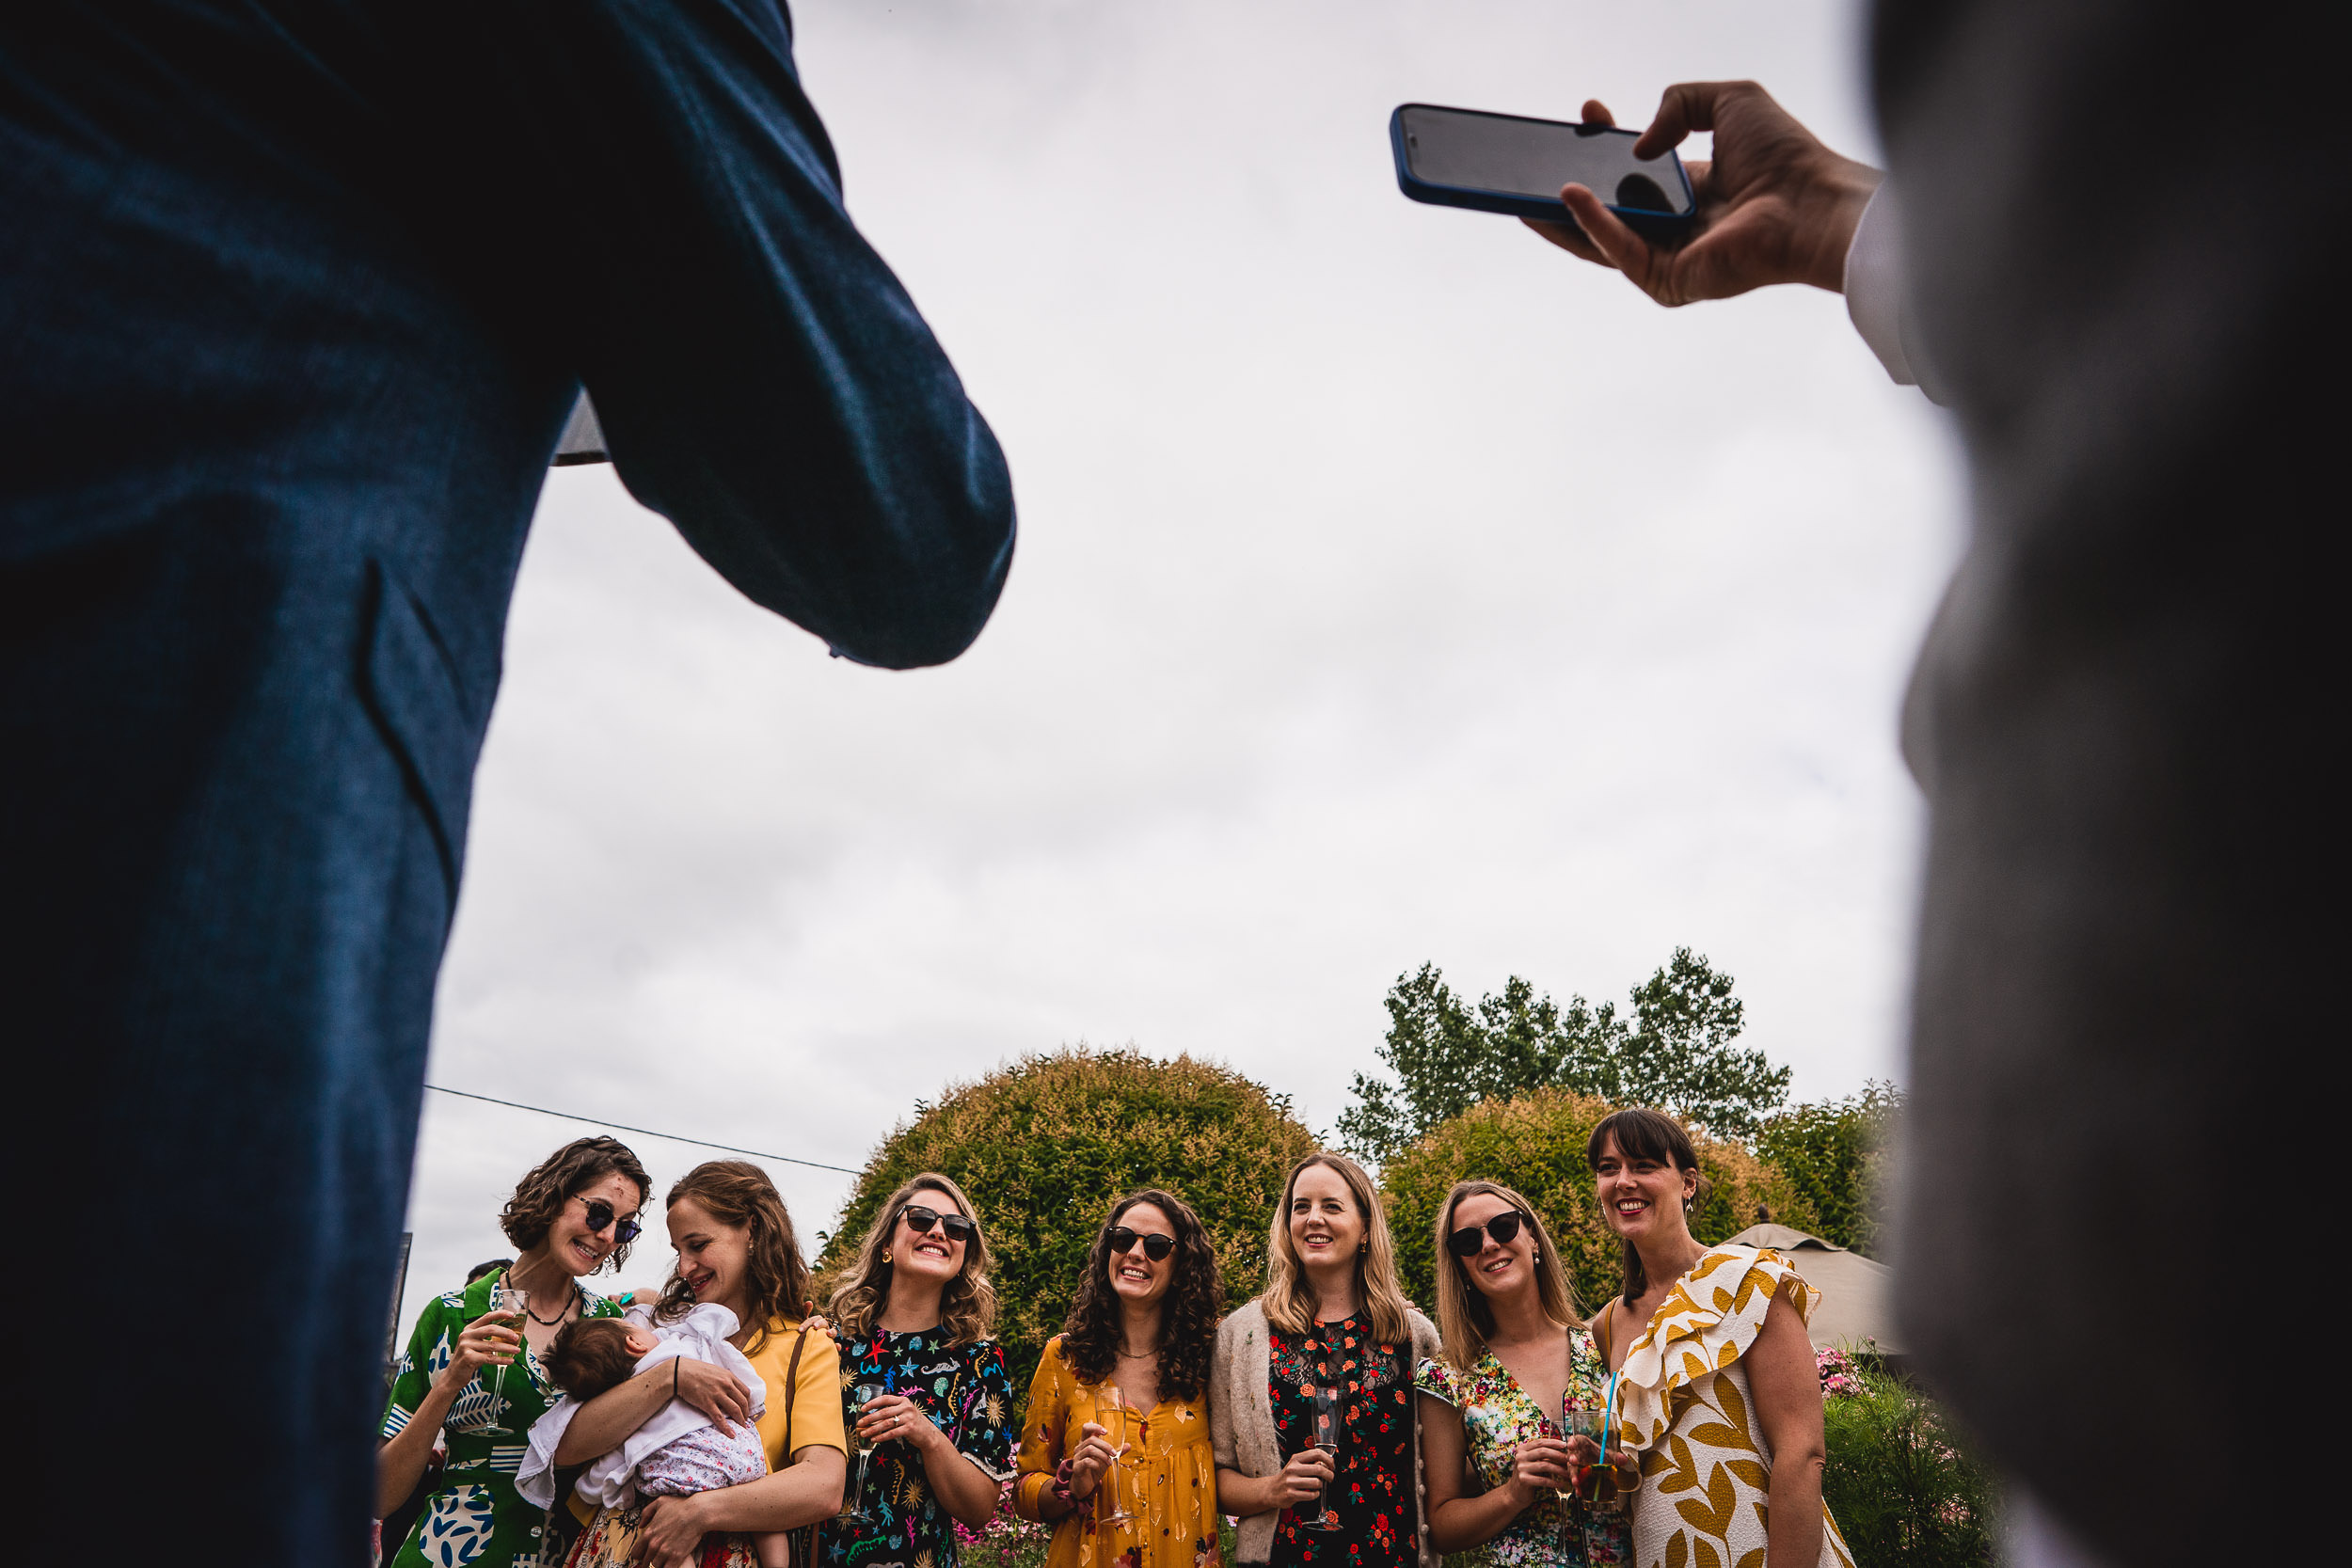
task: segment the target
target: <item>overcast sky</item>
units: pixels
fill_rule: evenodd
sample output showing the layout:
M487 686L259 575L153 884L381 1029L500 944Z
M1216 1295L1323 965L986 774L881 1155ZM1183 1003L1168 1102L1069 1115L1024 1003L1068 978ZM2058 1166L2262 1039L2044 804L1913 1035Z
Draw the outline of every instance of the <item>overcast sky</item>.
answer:
M850 209L923 308L1010 456L1022 531L1009 588L980 642L947 669L901 674L855 668L739 596L601 467L553 473L522 569L432 1052L432 1083L851 1167L921 1099L1018 1053L1082 1040L1216 1057L1293 1098L1310 1125L1327 1128L1382 1038L1386 988L1426 959L1473 997L1518 973L1557 997L1618 998L1686 943L1737 977L1753 1043L1793 1068L1800 1099L1897 1075L1921 808L1896 752L1896 712L1915 643L1959 544L1962 488L1947 427L1915 392L1890 385L1829 293L1790 289L1669 313L1502 218L1409 204L1394 186L1386 116L1413 99L1571 119L1589 92L1639 124L1671 80L1754 75L1839 150L1873 158L1852 4L1484 4L826 0L796 6L802 75L838 145ZM410 1211L418 1240L404 1320L473 1261L503 1252L495 1212L519 1172L583 1128L429 1093ZM848 1177L771 1164L804 1235L832 1226ZM706 1151L631 1137L661 1186ZM624 1282L655 1283L668 1264L658 1214Z

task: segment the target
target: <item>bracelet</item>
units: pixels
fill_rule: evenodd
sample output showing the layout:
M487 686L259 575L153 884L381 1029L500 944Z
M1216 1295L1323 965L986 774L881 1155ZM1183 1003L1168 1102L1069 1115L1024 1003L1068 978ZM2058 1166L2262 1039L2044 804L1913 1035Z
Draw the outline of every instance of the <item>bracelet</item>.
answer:
M678 1391L680 1371L683 1357L676 1357L673 1359L674 1369L673 1390L673 1399L679 1397Z

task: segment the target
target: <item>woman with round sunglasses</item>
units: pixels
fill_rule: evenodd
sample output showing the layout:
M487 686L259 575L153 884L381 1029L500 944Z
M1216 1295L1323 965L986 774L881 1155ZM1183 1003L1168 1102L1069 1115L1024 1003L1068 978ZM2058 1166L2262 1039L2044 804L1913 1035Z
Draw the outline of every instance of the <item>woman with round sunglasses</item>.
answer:
M665 1196L665 1220L677 1262L650 1315L656 1323L680 1321L699 1304L723 1306L740 1325L728 1340L747 1357L764 1385L766 1405L755 1422L771 1471L763 1478L690 1495L660 1497L595 1511L563 1561L577 1568L757 1568L756 1535L802 1531L838 1512L847 1466L838 1357L832 1338L805 1328L809 1275L787 1210L766 1172L749 1161L708 1161L689 1172ZM666 1360L578 1406L551 1456L560 1472L616 1449L674 1398L685 1400L723 1428L751 1419L749 1391L731 1372L707 1363ZM805 1565L811 1543L803 1535L794 1560Z
M1019 1456L1015 1506L1021 1516L1055 1526L1045 1568L1078 1568L1115 1561L1122 1568L1215 1568L1218 1559L1216 1470L1208 1418L1210 1365L1220 1309L1221 1283L1209 1235L1189 1206L1165 1190L1144 1189L1118 1201L1096 1237L1063 1333L1048 1342L1031 1384Z
M1560 1257L1534 1208L1514 1190L1490 1180L1457 1181L1440 1210L1436 1235L1439 1354L1422 1362L1418 1380L1423 1421L1428 1517L1433 1546L1444 1554L1476 1551L1498 1568L1601 1568L1632 1560L1628 1513L1622 1506L1590 1508L1568 1494L1600 1454L1592 1438L1568 1433L1564 1418L1572 1409L1597 1420L1607 1406L1608 1371L1581 1317ZM1612 1445L1613 1481L1624 1488L1634 1484L1630 1456Z
M1643 1483L1633 1501L1632 1541L1641 1561L1750 1563L1765 1568L1851 1568L1851 1559L1821 1497L1825 1450L1820 1377L1805 1323L1820 1297L1777 1252L1740 1245L1701 1246L1689 1232L1688 1211L1702 1185L1695 1149L1681 1125L1660 1112L1636 1107L1605 1117L1588 1138L1586 1153L1603 1214L1622 1242L1622 1291L1594 1317L1593 1332L1607 1364L1617 1370L1618 1405L1627 1447L1639 1454ZM1695 1512L1677 1500L1706 1498Z
M537 1568L543 1558L545 1513L516 1494L514 1457L557 1395L539 1360L564 1324L582 1317L620 1317L626 1305L588 1290L580 1280L626 1260L650 1181L632 1151L613 1139L598 1136L568 1143L522 1178L500 1216L501 1227L518 1252L514 1261L427 1303L396 1365L377 1459L377 1513L389 1514L409 1498L429 1465L437 1434L448 1456L418 1521L388 1560L391 1568L463 1563L472 1568ZM522 1291L520 1312L494 1311L494 1291Z
M958 1560L957 1523L977 1530L993 1517L1002 1485L1012 1475L1012 1394L1001 1350L991 1337L996 1307L986 1240L968 1198L949 1177L928 1171L906 1181L883 1203L828 1306L829 1323L841 1347L843 1419L871 1447L862 1481L852 1481L861 1508L824 1525L819 1558L826 1568L952 1568Z
M1236 1552L1240 1562L1283 1568L1437 1568L1420 1505L1418 1410L1412 1392L1419 1360L1438 1353L1438 1330L1408 1302L1399 1285L1388 1220L1368 1172L1343 1155L1318 1151L1294 1165L1270 1222L1265 1291L1220 1324L1213 1365L1212 1419L1220 1508L1238 1516ZM1329 1411L1342 1433L1331 1453L1317 1449L1320 1387L1340 1391Z

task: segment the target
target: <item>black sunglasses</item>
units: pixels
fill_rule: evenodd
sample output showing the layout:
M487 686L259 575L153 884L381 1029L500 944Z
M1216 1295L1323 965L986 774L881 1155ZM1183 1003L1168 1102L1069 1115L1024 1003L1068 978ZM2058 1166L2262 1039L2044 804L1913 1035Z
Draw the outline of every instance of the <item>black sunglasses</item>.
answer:
M1154 1261L1165 1260L1176 1247L1175 1238L1162 1233L1139 1234L1124 1224L1108 1227L1105 1237L1110 1254L1119 1255L1131 1251L1139 1240L1148 1259Z
M601 1198L589 1198L575 1194L584 1204L587 1227L591 1234L600 1234L609 1227L614 1227L616 1244L627 1244L633 1242L642 1232L642 1225L635 1218L622 1218L615 1223L615 1210L610 1202Z
M1497 1244L1507 1245L1518 1236L1527 1217L1518 1211L1506 1211L1494 1216L1483 1225L1467 1226L1454 1230L1448 1238L1449 1251L1460 1258L1472 1258L1484 1249L1486 1236L1490 1235Z
M911 1205L902 1211L902 1217L916 1234L928 1234L936 1224L949 1240L961 1243L968 1243L977 1233L977 1225L968 1217L954 1214L943 1215L929 1207Z

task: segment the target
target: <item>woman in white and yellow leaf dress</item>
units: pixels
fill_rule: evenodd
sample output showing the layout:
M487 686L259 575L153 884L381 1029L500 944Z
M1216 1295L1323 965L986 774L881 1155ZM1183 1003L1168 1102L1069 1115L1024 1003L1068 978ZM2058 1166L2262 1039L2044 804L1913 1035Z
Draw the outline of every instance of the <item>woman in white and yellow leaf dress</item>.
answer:
M1624 1292L1595 1316L1591 1332L1617 1379L1616 1401L1624 1446L1640 1455L1642 1481L1633 1503L1635 1568L1852 1568L1852 1560L1820 1498L1825 1456L1820 1385L1804 1323L1820 1296L1775 1252L1742 1246L1701 1247L1690 1235L1686 1213L1700 1182L1695 1149L1679 1123L1656 1111L1630 1108L1603 1119L1587 1143L1602 1212L1624 1243Z

